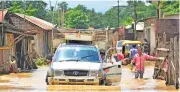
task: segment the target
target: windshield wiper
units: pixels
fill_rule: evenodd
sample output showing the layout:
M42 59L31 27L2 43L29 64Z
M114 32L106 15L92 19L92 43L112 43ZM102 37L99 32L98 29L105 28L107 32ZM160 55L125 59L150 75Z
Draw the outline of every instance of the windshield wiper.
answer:
M77 61L77 62L83 59L89 57L94 56L96 55L88 55L86 56L81 57L75 61Z
M69 59L65 60L60 60L60 62L65 61L77 61L79 59Z

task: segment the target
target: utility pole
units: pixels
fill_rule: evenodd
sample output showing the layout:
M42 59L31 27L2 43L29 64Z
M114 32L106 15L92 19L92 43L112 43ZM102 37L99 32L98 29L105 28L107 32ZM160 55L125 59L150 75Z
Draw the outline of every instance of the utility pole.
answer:
M1 36L2 34L1 38L2 36L1 41L2 41L1 45L4 46L4 32L3 25L4 15L3 17L4 13L3 15L4 10L4 6L3 5L4 1L2 1L2 31Z
M64 6L63 8L64 4L61 8L61 26L63 29L64 25Z
M156 1L158 2L158 10L157 8L158 19L162 18L161 17L160 5L160 1Z
M53 23L53 19L54 15L53 8L55 7L51 6L51 1L49 0L50 4L50 8L53 14L52 16L51 23Z
M136 40L136 22L137 18L136 11L136 3L137 2L133 1L134 9L134 40Z
M119 28L119 0L117 1L118 3L118 17L117 15L118 19L118 30Z

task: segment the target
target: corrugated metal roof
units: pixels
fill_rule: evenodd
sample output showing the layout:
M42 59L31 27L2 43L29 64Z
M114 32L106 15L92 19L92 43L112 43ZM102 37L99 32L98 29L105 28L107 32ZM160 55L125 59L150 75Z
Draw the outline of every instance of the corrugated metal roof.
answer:
M136 25L136 30L144 30L144 22L138 22ZM128 25L124 28L129 29L133 28L132 27L132 25Z
M33 16L24 15L24 14L15 13L16 15L22 18L24 18L28 21L36 25L45 30L53 30L51 29L55 26L53 24L41 19L37 18Z
M6 9L0 9L0 21L1 23L4 18L8 10ZM3 15L3 16L2 17L2 15Z
M144 30L144 22L138 22L136 25L136 30Z

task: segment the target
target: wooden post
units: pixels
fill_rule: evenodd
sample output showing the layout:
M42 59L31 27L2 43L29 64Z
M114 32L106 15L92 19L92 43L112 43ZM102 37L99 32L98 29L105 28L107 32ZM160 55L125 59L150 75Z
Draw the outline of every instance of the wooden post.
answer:
M108 41L108 31L106 29L106 46L105 48L107 51L108 47L107 49Z
M177 40L178 42L177 37L174 37L174 56L175 70L175 85L177 89L179 85L178 77L179 71L178 72L179 68L179 66L178 62L179 64L178 57L178 45Z
M167 77L168 75L167 84L170 85L171 83L171 76L172 78L171 73L172 66L171 68L172 55L172 46L173 42L172 44L173 40L174 39L170 38L170 49L169 47L170 51L168 62L168 73Z

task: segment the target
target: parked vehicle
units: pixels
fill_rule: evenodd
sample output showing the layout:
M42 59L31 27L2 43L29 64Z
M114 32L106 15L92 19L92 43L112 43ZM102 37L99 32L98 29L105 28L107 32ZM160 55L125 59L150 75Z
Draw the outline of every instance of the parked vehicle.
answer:
M117 41L116 45L116 49L117 53L122 53L122 49L123 43L124 41L128 41L130 40L119 40L121 41Z
M59 84L92 84L94 85L107 84L115 82L120 82L121 76L121 62L118 62L114 61L114 63L106 62L107 60L107 54L109 50L107 52L104 60L102 60L100 54L99 49L95 46L91 45L73 44L67 44L67 43L59 46L56 50L55 54L54 54L52 62L46 76L46 82L48 85Z
M139 41L124 41L122 45L122 52L124 56L126 59L125 58L126 64L130 64L130 49L132 49L133 48L133 44L134 46L135 44L137 49L139 45L140 46L143 44Z

